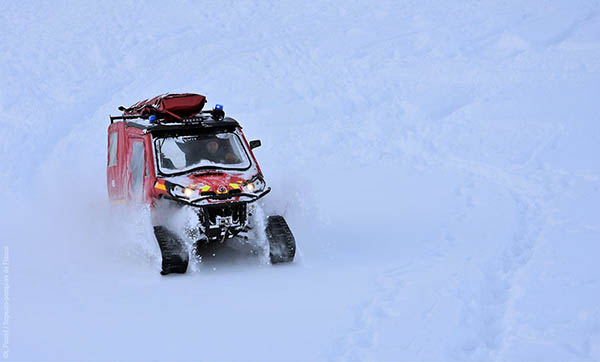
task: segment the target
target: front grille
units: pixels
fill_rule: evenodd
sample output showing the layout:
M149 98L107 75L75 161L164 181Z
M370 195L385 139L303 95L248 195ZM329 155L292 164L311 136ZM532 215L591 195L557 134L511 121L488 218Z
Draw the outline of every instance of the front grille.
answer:
M202 225L201 231L208 241L222 241L225 237L230 238L236 236L246 227L247 213L247 203L224 203L220 204L203 206L198 213L199 219Z
M226 204L208 205L203 207L203 211L201 214L201 220L204 226L207 227L216 226L217 216L222 217L231 217L232 224L239 225L243 225L246 220L246 203L224 203Z

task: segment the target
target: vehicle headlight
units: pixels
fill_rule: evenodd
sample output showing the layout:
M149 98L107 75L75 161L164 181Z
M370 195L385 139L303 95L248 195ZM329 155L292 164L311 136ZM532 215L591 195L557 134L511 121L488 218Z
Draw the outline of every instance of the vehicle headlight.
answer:
M189 187L185 187L185 188L179 185L174 185L172 189L172 194L177 197L189 199L192 199L196 194L197 196L197 190L194 189Z
M263 179L259 176L257 176L249 182L245 184L244 188L245 187L246 191L251 192L257 193L263 191L265 188L266 184Z

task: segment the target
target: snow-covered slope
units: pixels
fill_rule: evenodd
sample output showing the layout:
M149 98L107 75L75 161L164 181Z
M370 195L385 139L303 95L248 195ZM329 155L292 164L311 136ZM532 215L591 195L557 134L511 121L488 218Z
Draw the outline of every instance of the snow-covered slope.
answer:
M4 2L0 4L0 105L2 184L2 228L5 265L3 305L9 360L122 359L297 360L600 360L600 119L600 5L598 1L509 2L385 1L368 3L348 0L320 2L143 3L136 1L104 1L96 4L56 2ZM274 190L265 201L264 210L285 215L296 236L300 254L295 265L272 267L230 248L216 250L185 276L159 276L157 250L143 212L110 209L106 200L105 179L107 114L159 92L201 92L244 124L247 136L264 141L256 153Z

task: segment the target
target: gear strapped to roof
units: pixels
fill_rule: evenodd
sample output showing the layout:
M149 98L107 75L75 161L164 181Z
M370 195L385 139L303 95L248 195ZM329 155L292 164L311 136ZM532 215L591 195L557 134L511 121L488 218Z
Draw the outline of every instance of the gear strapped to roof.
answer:
M206 102L206 96L190 93L182 94L166 94L138 102L127 108L120 106L119 110L123 111L122 116L110 116L111 124L116 120L124 120L128 126L132 126L153 134L169 135L185 133L208 129L222 129L231 130L241 126L236 120L226 117L222 105L217 104L213 110L202 110ZM147 120L146 123L140 120Z

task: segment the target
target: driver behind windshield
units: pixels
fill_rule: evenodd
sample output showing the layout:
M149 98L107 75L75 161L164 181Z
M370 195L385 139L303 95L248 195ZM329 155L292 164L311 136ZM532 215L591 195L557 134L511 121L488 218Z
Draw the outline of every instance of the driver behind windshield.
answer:
M186 166L194 165L199 163L204 160L218 164L233 164L241 162L237 156L229 150L227 150L227 144L223 144L220 139L211 138L207 140L198 139L191 142L177 143L177 146L184 152L186 161Z
M240 162L238 158L231 152L226 152L224 147L220 146L219 142L216 140L210 140L206 145L207 154L206 155L208 160L217 163L227 164L231 164Z

